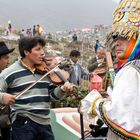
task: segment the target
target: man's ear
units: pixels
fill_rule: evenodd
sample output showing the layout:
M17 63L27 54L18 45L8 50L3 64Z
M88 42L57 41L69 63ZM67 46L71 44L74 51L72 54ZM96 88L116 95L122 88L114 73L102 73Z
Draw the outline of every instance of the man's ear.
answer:
M25 56L27 56L31 53L29 51L25 50L24 51Z

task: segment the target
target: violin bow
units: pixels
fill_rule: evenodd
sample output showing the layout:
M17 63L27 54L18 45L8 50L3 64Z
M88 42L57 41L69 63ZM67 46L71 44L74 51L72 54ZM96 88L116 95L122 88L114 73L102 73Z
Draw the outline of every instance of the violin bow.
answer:
M43 79L57 68L58 68L60 64L59 64L56 66L48 72L46 73L40 78L30 85L25 89L23 91L16 95L16 99L17 99L22 95L24 94L36 84ZM0 106L1 111L2 110L8 105L2 105L3 106Z
M24 90L18 94L16 96L16 100L18 98L25 93L36 84L43 79L57 68L59 68L57 67L61 64L59 64L56 66L48 72L43 75L42 77L37 80Z

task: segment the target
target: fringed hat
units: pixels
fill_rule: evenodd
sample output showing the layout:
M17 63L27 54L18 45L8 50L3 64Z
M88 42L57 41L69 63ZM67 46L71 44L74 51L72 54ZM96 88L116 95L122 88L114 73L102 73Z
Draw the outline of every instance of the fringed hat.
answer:
M130 40L131 44L131 47L133 43L134 44L132 49L132 46L131 49L129 48L132 52L131 53L131 60L135 58L132 58L137 55L140 55L140 49L137 48L140 48L140 0L121 0L121 1L117 7L114 12L114 18L111 33L107 36L107 40L106 44L108 48L109 47L112 45L113 41L120 37L126 38Z
M137 39L138 35L139 35L140 27L140 0L122 0L114 12L114 19L112 29L112 33L113 31L114 35L118 35L119 37L119 35L126 38L131 39L129 38Z

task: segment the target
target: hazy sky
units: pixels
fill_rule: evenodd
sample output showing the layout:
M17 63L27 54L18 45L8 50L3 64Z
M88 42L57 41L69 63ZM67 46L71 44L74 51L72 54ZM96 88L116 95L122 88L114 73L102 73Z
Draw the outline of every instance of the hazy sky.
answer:
M32 25L36 24L40 24L45 30L50 31L64 30L76 28L84 28L88 27L91 28L96 24L102 24L109 25L112 23L113 13L114 8L115 10L116 3L112 0L0 0L0 24L3 26L7 26L7 21L11 19L12 25L16 28L20 29L24 28L24 29L32 27Z

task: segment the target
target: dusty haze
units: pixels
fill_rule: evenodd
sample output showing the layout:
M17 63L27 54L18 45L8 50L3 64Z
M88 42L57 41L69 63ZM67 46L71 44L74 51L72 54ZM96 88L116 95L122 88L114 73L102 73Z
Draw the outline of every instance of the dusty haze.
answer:
M114 7L115 9L116 3L112 1L114 0L0 0L0 24L3 26L7 26L7 21L11 19L13 27L19 29L32 27L32 25L37 24L38 24L42 25L45 30L51 32L61 30L67 30L75 28L84 28L86 27L91 28L96 24L103 24L108 25L112 24L113 13Z

